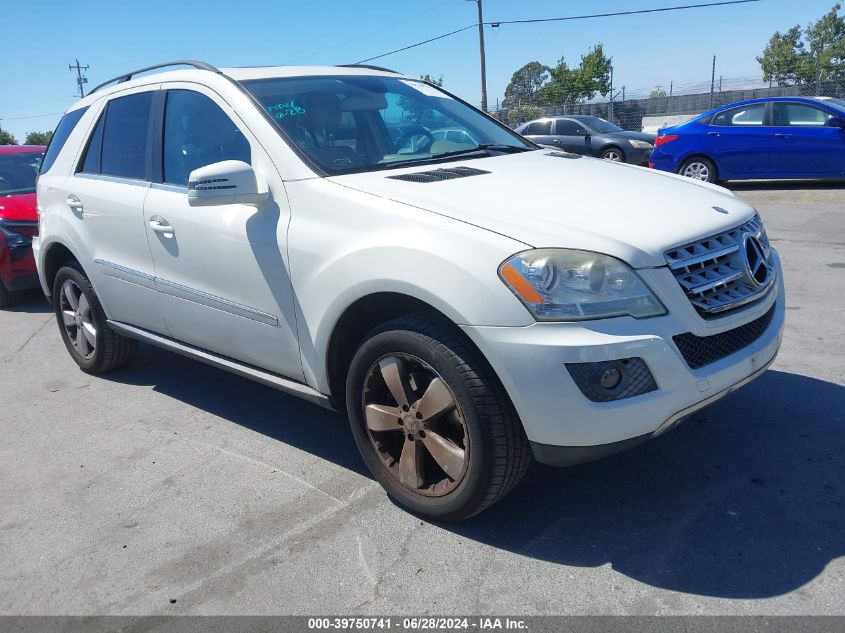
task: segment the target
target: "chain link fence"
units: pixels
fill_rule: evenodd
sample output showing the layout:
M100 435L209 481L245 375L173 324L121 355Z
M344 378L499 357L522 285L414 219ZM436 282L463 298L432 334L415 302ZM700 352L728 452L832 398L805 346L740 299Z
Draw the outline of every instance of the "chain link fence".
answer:
M491 114L511 127L516 127L528 121L544 117L567 115L590 115L608 120L627 130L642 130L644 117L672 117L680 115L691 117L716 107L750 99L780 96L824 96L845 98L845 78L838 80L814 82L810 84L718 90L688 94L680 94L633 99L623 99L617 96L612 102L608 100L585 103L561 104L533 103L520 104L513 108L494 110Z

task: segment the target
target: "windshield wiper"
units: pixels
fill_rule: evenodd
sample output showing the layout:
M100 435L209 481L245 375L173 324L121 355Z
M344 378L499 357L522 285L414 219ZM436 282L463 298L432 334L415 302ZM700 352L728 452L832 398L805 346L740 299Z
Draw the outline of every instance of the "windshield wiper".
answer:
M471 148L442 153L419 159L411 159L380 164L385 169L390 169L428 163L437 162L445 159L483 154L487 154L491 152L514 153L536 150L532 147L515 146L503 144L480 144Z

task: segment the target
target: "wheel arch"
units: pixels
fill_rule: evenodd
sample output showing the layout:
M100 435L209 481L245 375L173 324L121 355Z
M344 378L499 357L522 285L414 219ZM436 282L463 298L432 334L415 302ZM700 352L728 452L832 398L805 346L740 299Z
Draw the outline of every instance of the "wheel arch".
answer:
M55 278L58 271L65 263L73 261L82 265L78 256L65 244L59 241L55 241L44 247L44 252L41 259L42 264L44 287L45 294L49 299L52 295L52 289Z
M345 406L345 386L349 365L356 350L364 340L367 334L382 324L400 317L415 314L427 315L441 322L453 330L455 334L484 364L496 381L500 379L481 351L451 318L429 303L411 295L392 291L380 291L360 297L345 309L335 323L330 336L325 358L325 369L330 391L330 396L333 406L339 410L343 410Z

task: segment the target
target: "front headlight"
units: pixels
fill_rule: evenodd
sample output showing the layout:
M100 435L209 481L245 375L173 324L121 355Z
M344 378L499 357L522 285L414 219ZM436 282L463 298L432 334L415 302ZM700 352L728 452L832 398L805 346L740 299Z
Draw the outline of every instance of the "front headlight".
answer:
M665 308L630 267L610 256L584 251L562 249L537 249L516 254L504 262L499 269L500 277L539 321L570 321L625 316L641 318L666 314Z
M649 142L640 140L632 139L628 139L628 141L632 147L639 149L653 149L653 145Z

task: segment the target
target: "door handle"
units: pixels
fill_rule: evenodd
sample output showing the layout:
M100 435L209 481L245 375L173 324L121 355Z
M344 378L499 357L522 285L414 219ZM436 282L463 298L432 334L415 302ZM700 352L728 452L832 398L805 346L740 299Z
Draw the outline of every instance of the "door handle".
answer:
M83 213L83 204L80 198L73 194L69 194L67 198L67 204L70 209L78 216L82 217Z
M556 144L560 144L562 141L559 139L553 139L552 142Z
M792 138L792 134L782 133L777 133L774 135L776 139L777 138L784 139L788 139Z
M709 136L718 137L720 136L720 133L718 132L712 131L707 133Z
M162 234L166 237L173 237L174 233L175 233L172 226L168 224L166 220L158 216L153 216L149 221L150 228L154 231Z

